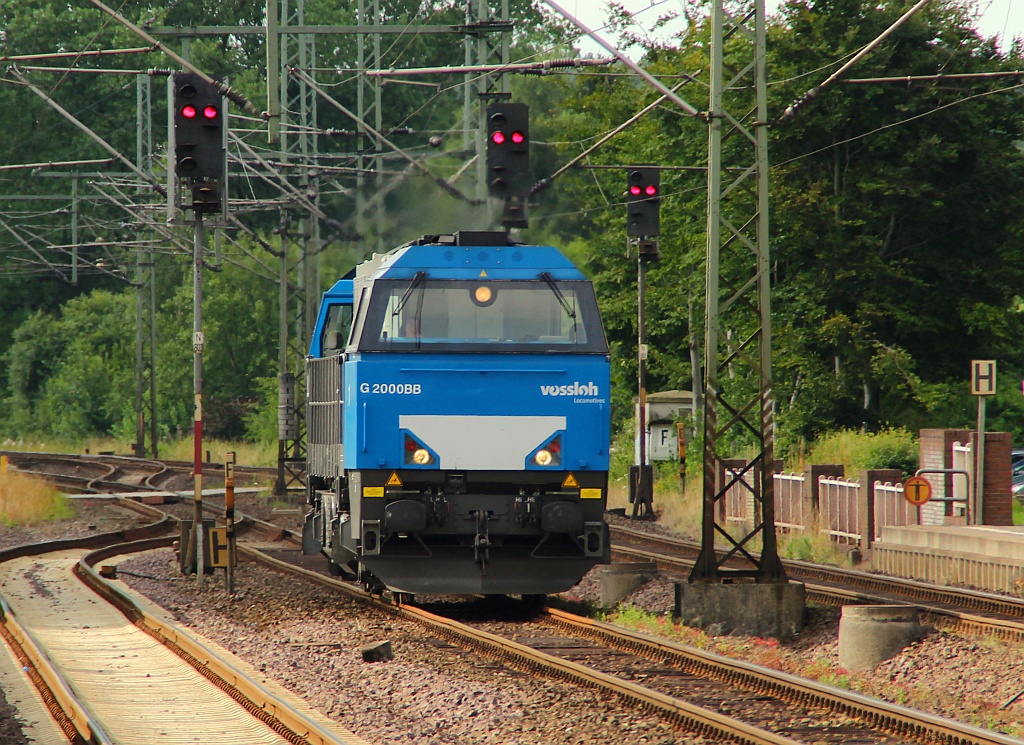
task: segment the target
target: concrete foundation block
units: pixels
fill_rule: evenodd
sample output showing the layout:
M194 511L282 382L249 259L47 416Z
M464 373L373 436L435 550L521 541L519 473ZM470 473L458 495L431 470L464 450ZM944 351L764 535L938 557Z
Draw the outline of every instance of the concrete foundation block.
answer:
M611 607L628 596L657 574L657 565L653 562L628 562L608 565L602 568L600 587L600 602L602 607Z
M843 606L839 627L839 665L847 670L860 672L870 670L883 661L892 657L921 637L922 632L916 608L900 605L874 605L870 606Z
M803 628L806 605L805 587L803 583L790 581L782 583L695 583L681 582L675 584L675 614L684 622L715 634L744 634L787 641Z

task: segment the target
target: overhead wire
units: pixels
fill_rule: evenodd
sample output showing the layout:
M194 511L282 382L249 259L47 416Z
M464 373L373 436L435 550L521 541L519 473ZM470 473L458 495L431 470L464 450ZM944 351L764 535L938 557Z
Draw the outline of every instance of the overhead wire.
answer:
M909 118L900 122L894 123L885 127L882 127L867 133L862 134L850 140L859 139L870 135L876 132L880 131L889 127L890 126L897 126L901 124L910 122L917 118L924 115L920 115L918 116ZM437 97L438 93L431 97L427 103L417 109L413 112L407 116L405 121L407 121L413 116L421 111L426 106ZM465 85L465 81L460 81L458 84L452 85L444 89L444 92L448 92L456 89L464 85ZM411 47L413 40L410 39L400 54L405 54ZM405 34L400 34L396 39L389 48L389 52L394 49L398 42L398 38L400 38ZM629 14L631 18L649 9L650 8L645 8L634 12ZM794 77L791 80L799 79L799 77L803 77L808 75L813 74L813 71L807 73L803 73L799 76ZM963 99L963 101L960 101L949 104L939 108L944 108L971 99ZM828 67L833 66L840 62L835 62L823 67L818 69L825 69ZM255 195L250 180L250 191L255 201ZM249 168L239 157L238 162L242 163L244 169ZM655 4L649 7L655 7L662 4L668 0L662 0L662 2ZM521 59L530 59L537 55L529 55ZM605 26L601 26L599 30L603 30L608 27L607 23ZM577 39L582 38L583 34L581 34L576 37ZM789 161L785 161L788 163L796 159L792 159ZM552 49L558 48L555 46L549 48ZM275 151L271 151L267 150L267 152L277 152ZM806 155L810 155L814 153L809 153ZM845 57L840 59L847 59ZM325 156L326 157L333 157L331 156ZM409 24L411 28L412 24ZM596 138L599 135L595 135ZM841 142L836 144L842 144ZM820 152L819 150L814 152ZM805 155L800 157L806 157Z
M937 106L927 111L881 126L869 131L830 144L826 146L780 162L771 164L771 168L776 168L832 149L841 145L856 141L880 132L910 123L942 111L972 100L1024 88L1024 83L971 95L961 99Z

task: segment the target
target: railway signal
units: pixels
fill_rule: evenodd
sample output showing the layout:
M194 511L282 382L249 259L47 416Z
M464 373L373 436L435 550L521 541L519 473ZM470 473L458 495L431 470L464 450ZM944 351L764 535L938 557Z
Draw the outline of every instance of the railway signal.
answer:
M630 169L627 178L627 236L639 238L656 238L660 233L660 172L658 168L645 167Z
M491 196L505 200L503 222L508 226L526 226L526 205L531 185L529 165L529 113L527 105L519 103L492 103L487 110L487 136L486 159L488 190Z
M175 174L180 178L191 180L193 196L193 209L199 212L218 212L221 208L220 187L226 171L225 133L224 126L226 115L223 98L217 87L193 73L179 72L174 75L173 85Z

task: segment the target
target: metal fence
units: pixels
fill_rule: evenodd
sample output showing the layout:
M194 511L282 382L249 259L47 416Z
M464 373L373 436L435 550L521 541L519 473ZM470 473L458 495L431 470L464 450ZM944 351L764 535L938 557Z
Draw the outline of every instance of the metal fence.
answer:
M805 515L803 495L805 478L802 474L774 474L775 522L777 528L786 531L805 531L809 528L812 521L812 515Z
M860 517L859 482L851 482L822 476L819 480L819 528L830 535L836 543L858 544L862 538L859 531Z
M970 524L967 507L970 503L969 484L967 476L955 473L952 477L952 497L960 501L952 503L952 515L957 516L965 516ZM952 468L974 474L974 457L971 442L964 443L954 442L952 449Z
M802 532L816 529L829 535L834 542L852 546L864 544L862 532L867 524L872 526L870 540L880 540L882 529L887 526L922 525L921 509L910 504L903 496L903 483L874 481L869 495L865 493L860 482L825 476L818 478L817 501L817 527L814 523L813 505L806 493L806 475L779 473L774 475L776 529L783 532ZM753 512L754 491L749 472L742 478L737 478L738 471L726 467L724 477L731 482L724 499L724 522L749 530Z
M913 505L904 498L904 491L902 483L895 484L875 482L873 491L874 513L874 527L873 536L874 540L880 540L882 528L886 526L897 526L918 525L922 524L921 508Z

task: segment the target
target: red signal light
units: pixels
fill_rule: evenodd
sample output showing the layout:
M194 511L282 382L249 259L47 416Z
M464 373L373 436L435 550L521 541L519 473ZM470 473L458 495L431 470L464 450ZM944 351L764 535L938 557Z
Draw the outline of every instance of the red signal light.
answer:
M194 119L197 115L197 110L194 106L189 104L182 107L181 112L182 116L187 119Z
M491 139L494 144L500 145L504 144L506 140L506 137L504 133L500 131L497 131L492 134Z
M639 196L641 193L641 187L638 185L631 185L629 188L629 193L633 196Z
M522 132L514 131L511 136L512 142L515 144L520 144L525 141L525 137Z
M645 187L644 191L647 196L653 196L657 194L657 188L654 184L650 184Z
M218 110L215 106L211 105L206 105L203 110L203 117L209 120L217 118L219 114Z

